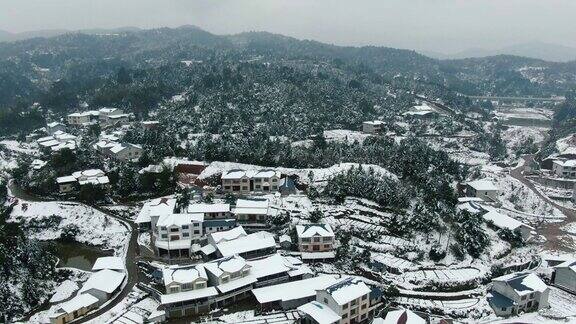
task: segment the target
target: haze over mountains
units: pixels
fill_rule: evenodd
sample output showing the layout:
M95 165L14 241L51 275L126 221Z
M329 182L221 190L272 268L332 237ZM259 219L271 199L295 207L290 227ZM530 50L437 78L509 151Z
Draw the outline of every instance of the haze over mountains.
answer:
M576 60L576 48L562 45L535 41L535 42L522 43L512 45L498 49L472 48L455 53L446 53L434 51L418 50L417 51L427 56L438 59L452 59L479 58L500 55L512 55L538 59L554 62L567 62ZM143 29L136 27L127 26L111 29L86 29L78 30L56 29L39 30L16 33L0 30L0 42L7 42L23 40L39 37L53 37L69 33L100 34L110 34L124 32L135 32ZM386 44L381 45L386 46Z

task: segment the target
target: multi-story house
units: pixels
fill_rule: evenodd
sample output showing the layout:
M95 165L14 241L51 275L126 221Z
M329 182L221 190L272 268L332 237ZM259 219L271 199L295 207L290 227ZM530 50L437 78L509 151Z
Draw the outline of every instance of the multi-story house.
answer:
M99 169L88 169L90 170L78 171L69 176L57 177L57 184L59 185L59 189L60 193L68 193L74 191L78 188L84 185L89 184L100 187L106 189L109 185L109 179L103 171Z
M208 277L211 286L215 286L219 293L225 296L215 301L219 307L241 300L250 296L250 292L255 282L257 282L257 278L250 273L252 266L247 263L245 259L236 255L221 258L204 264Z
M272 212L269 206L269 201L265 199L257 200L237 199L235 207L232 211L239 223L247 224L254 223L258 223L260 224L265 223Z
M380 134L382 131L383 125L386 124L382 121L375 120L373 121L367 121L363 122L362 126L362 130L364 133L376 135L374 134Z
M66 120L69 125L71 125L78 126L91 123L98 121L99 116L99 112L97 111L87 111L83 112L79 112L68 114Z
M234 169L236 170L231 170L222 176L222 188L224 192L246 194L252 192L259 192L263 193L278 192L280 177L281 176L280 172L273 170L244 170Z
M50 122L52 123L47 123L46 130L46 131L49 135L53 135L56 132L65 132L66 130L66 126L63 124L59 122Z
M208 287L208 278L205 270L202 265L189 265L185 266L171 266L162 270L163 278L166 294L174 294L176 293L202 289Z
M552 170L554 174L558 177L565 178L576 178L576 160L554 160L552 166Z
M331 285L324 289L317 291L316 300L298 307L298 310L304 314L303 323L336 323L340 324L359 323L367 321L370 310L370 296L371 290L364 282L357 278L347 277Z
M122 119L127 121L128 117L128 115L124 113L121 109L115 108L102 108L98 110L99 116L98 115L99 122L101 126L105 126L115 124L118 120Z
M548 297L550 289L535 273L514 273L493 279L490 293L488 296L488 300L496 315L501 316L515 315L521 312L525 312L536 311L548 307Z
M554 271L552 277L552 283L556 286L571 292L571 293L576 294L576 259L572 259L559 264L554 267Z
M154 232L154 243L158 255L173 258L189 257L192 243L197 242L201 239L203 235L202 231L203 215L198 213L194 214L186 214L170 213L160 216L156 224L156 232Z
M208 244L201 249L202 254L207 258L222 257L227 257L237 255L247 259L253 259L272 254L276 252L276 243L272 234L262 231L250 234L247 234L242 226L240 226L227 231L212 233L207 236Z
M198 204L192 204L187 207L187 213L200 213L204 215L204 219L225 219L230 218L231 214L230 209L230 204L221 203L213 204L209 204L202 203Z
M112 146L114 147L109 148L110 156L118 160L125 161L130 161L137 160L143 155L143 150L142 146L134 144L128 143L117 143L119 144Z
M296 226L296 231L298 239L298 249L302 252L325 252L334 250L335 235L330 225L328 224L305 224Z

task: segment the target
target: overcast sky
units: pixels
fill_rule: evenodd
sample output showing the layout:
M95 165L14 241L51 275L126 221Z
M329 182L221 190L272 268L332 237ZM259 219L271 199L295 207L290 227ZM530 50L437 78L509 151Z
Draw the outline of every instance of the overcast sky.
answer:
M227 34L253 30L274 32L303 39L311 39L342 45L379 45L451 53L470 48L494 49L523 42L539 41L576 47L576 0L0 0L0 29L12 32L17 32L46 29L74 29L107 28L130 26L149 28L165 26L174 27L185 24L195 25L217 34Z

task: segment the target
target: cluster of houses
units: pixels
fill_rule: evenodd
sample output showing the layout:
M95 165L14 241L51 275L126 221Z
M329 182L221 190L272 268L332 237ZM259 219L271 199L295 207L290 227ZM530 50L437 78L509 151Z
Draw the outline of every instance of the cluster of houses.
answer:
M122 161L130 161L137 160L141 157L143 153L143 149L141 145L134 144L128 143L121 143L116 141L103 139L99 141L93 145L93 148L103 155L109 157Z
M109 184L109 179L105 172L99 169L89 169L87 170L74 172L72 175L60 177L57 178L56 181L58 185L60 193L68 193L76 191L82 186L88 184L101 187L105 189Z
M62 130L58 129L53 132L49 133L50 135L38 138L36 142L40 148L48 152L57 152L61 150L66 148L72 150L76 150L78 143L78 139L76 136L67 133Z
M116 126L126 124L129 120L130 115L124 113L121 109L115 108L102 108L98 110L87 111L83 112L77 112L67 115L66 120L69 125L78 126L84 126L94 124L98 124L102 127L112 126Z
M51 324L62 324L71 322L102 306L109 300L121 291L122 285L124 284L126 276L124 264L122 259L118 257L103 257L97 259L92 268L92 272L90 276L80 289L76 296L67 301L61 303L52 309L49 316Z
M262 310L277 309L297 309L310 321L317 323L352 323L364 321L375 308L380 305L381 295L357 278L346 277L340 278L330 275L313 276L311 270L297 258L274 253L257 259L248 260L238 255L227 256L200 264L184 266L170 266L162 270L162 279L166 293L161 295L160 299L168 319L208 312L213 309L227 306L254 295Z

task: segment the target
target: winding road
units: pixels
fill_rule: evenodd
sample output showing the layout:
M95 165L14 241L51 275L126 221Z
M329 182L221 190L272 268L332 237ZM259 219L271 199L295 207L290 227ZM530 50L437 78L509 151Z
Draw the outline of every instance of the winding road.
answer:
M134 222L125 219L112 214L100 207L86 205L86 206L97 209L99 211L121 222L130 232L130 238L126 252L125 261L127 273L127 279L120 292L104 306L93 312L70 323L84 323L95 319L110 310L123 300L131 291L138 281L138 267L136 262L136 258L139 253L139 247L137 242L138 234L138 229ZM10 181L8 186L13 197L27 201L48 201L27 193Z
M567 246L561 239L562 238L570 237L567 232L564 231L560 228L568 223L576 222L576 210L565 207L555 202L537 190L532 182L525 178L522 172L523 165L515 168L510 171L510 175L521 182L525 185L543 200L547 202L562 212L567 217L563 222L544 223L538 230L539 234L543 235L547 240L545 244L545 247L550 250L559 250L569 252L574 252L576 248ZM524 155L525 164L534 159L533 155Z

